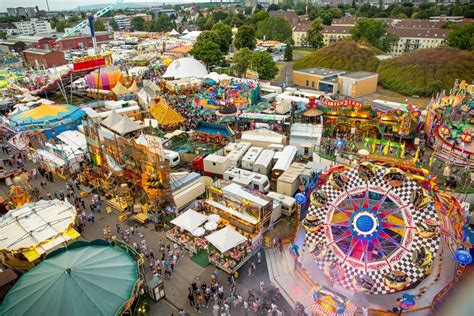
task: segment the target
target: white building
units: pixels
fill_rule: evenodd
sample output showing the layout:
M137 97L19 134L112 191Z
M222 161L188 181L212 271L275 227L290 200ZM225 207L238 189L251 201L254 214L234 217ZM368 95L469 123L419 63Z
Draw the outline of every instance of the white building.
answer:
M446 37L450 30L449 29L433 28L390 28L388 31L398 37L398 41L394 43L391 47L390 54L397 56L403 53L409 52L417 49L426 48L434 48L444 46Z
M117 15L115 16L114 17L115 22L116 21L119 28L121 30L129 29L131 26L131 21L129 17L124 15Z
M29 35L45 33L51 33L52 31L51 25L50 22L45 20L32 19L29 21L13 22L13 23L17 29L19 34L25 35Z

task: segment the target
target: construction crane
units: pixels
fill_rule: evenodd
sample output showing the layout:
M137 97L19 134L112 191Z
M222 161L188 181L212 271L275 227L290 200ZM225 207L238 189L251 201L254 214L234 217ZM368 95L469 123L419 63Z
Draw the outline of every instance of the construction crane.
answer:
M88 19L84 20L80 23L71 29L66 32L63 36L55 40L57 41L75 34L83 29L89 24L90 24L89 20L90 17ZM91 17L94 19L101 17L113 10L120 4L125 0L117 0L116 2L98 11L92 16ZM95 42L95 39L94 34L92 34L94 42ZM94 33L92 28L91 33Z

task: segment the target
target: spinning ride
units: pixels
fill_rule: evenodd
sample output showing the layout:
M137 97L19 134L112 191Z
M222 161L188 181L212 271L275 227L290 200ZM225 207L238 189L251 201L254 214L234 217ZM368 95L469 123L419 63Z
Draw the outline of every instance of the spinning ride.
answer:
M337 167L330 171L328 181L313 192L307 218L303 224L306 230L306 241L321 270L333 281L349 289L371 294L390 294L414 286L420 282L430 273L432 264L440 245L440 219L434 201L417 179L397 168L387 168L364 163L357 169Z

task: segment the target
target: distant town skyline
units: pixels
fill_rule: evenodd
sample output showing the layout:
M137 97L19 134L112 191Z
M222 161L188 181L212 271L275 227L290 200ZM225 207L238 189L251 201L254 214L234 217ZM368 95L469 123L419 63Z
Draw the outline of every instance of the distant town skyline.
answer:
M50 11L65 10L69 10L82 6L105 4L110 4L116 2L113 0L75 0L71 1L61 0L48 0ZM33 7L38 6L42 10L47 10L46 0L2 0L0 3L0 11L5 12L7 8L16 7ZM156 3L156 5L166 3L171 3L176 2L178 3L191 2L186 0L174 0L158 1L136 0L125 0L124 3ZM198 0L192 2L204 2Z

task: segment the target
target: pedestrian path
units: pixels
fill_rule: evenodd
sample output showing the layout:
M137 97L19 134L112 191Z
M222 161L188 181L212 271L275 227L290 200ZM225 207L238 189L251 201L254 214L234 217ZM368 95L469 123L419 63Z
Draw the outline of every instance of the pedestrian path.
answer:
M274 286L280 289L280 291L283 296L294 309L296 302L305 303L306 297L311 289L316 284L311 279L303 268L299 266L295 271L294 262L289 253L287 248L285 248L282 254L276 249L266 249L265 253L268 271L270 279Z

